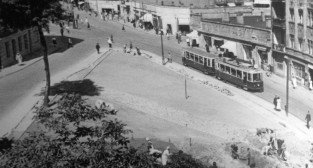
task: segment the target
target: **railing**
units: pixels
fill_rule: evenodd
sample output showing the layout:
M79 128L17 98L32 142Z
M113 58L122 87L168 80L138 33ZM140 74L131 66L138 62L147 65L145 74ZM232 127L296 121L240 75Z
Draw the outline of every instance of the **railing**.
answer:
M283 44L273 44L273 49L278 51L285 52L285 48L287 47Z

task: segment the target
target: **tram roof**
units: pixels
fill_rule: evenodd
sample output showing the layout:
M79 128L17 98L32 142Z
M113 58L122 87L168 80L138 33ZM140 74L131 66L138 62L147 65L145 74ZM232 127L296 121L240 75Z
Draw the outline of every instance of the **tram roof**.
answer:
M250 73L261 73L263 72L259 69L257 69L250 65L251 64L243 63L241 62L239 66L236 62L236 60L232 60L228 58L227 57L225 62L224 59L226 57L222 57L222 58L215 59L220 63L223 63L228 65L229 66L237 69L241 69L243 71Z
M212 58L217 58L217 56L213 54L207 52L203 50L191 47L183 47L184 52L185 51L189 51L198 55L203 56L204 56Z

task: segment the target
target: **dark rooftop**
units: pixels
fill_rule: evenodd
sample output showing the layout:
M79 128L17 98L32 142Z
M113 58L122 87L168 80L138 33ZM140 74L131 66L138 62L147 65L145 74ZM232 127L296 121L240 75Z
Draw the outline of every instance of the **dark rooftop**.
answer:
M249 26L258 28L269 29L266 26L266 22L264 21L263 23L262 18L261 16L244 16L243 18L244 20L244 24L242 25ZM230 17L229 20L231 21L227 22L223 22L223 23L227 23L241 25L243 24L238 23L236 17ZM222 22L222 18L216 18L212 19L203 19L203 21L209 21Z

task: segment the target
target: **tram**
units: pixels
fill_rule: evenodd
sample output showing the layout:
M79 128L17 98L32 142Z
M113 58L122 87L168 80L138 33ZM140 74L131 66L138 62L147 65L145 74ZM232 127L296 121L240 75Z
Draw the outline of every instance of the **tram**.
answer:
M217 79L226 81L242 88L245 90L252 91L257 91L262 92L264 91L262 70L261 72L260 70L254 68L249 64L242 62L237 61L233 59L232 59L224 57L216 59L215 70L215 75Z
M205 74L210 75L214 75L215 73L215 60L217 57L204 51L194 48L183 48L183 54L182 61L184 66L192 67L193 68L201 71Z
M263 80L263 76L262 71L251 66L251 64L241 61L237 59L225 57L218 57L214 55L198 49L194 48L183 48L183 54L182 61L184 66L188 66L201 71L205 74L214 76L218 79L235 85L240 87L245 90L250 91L257 91L262 92L264 91Z

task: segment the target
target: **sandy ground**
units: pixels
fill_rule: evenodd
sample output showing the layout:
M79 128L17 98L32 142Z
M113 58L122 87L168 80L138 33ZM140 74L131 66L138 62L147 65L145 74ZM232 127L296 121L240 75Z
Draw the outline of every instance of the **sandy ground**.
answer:
M308 146L298 144L302 142L308 143L299 138L295 137L295 133L288 129L274 117L247 98L242 98L238 91L232 90L228 87L212 83L206 84L190 78L187 78L187 90L189 98L185 99L185 77L158 64L142 56L135 56L118 52L114 52L101 63L88 77L95 82L96 85L103 87L100 97L92 97L93 100L100 98L112 103L119 112L118 117L126 123L134 132L132 136L137 137L153 137L166 141L170 141L177 145L179 149L186 151L201 159L205 162L210 162L217 161L221 167L244 167L245 161L239 162L230 158L229 152L227 148L232 143L241 142L252 149L256 157L262 157L255 159L258 167L270 167L276 164L286 165L273 158L267 158L258 154L265 143L260 140L255 134L256 128L269 128L277 130L277 136L285 138L288 143L289 151L293 159L289 159L289 164L303 166L308 156L304 154ZM187 68L184 73L189 73ZM78 73L77 76L82 75Z

